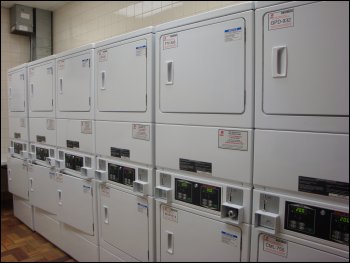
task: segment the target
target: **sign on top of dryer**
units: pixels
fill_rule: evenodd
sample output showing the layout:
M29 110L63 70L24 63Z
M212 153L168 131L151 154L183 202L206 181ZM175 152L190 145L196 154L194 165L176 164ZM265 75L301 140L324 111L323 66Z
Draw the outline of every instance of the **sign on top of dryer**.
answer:
M28 63L28 90L29 112L29 117L41 117L54 118L55 116L55 75L56 75L55 68L55 55L51 56Z
M96 68L95 73L96 99L96 120L130 121L153 122L153 84L153 37L153 27L148 27L133 32L118 36L96 43L95 54L96 58L95 63Z
M290 2L257 9L255 21L256 25L255 81L256 85L255 90L255 127L262 129L281 129L288 130L349 133L349 6L349 2Z
M12 68L8 70L8 90L9 112L9 117L28 117L28 113L27 106L28 108L27 98L27 63Z
M56 118L85 119L94 119L94 93L93 89L94 69L94 44L89 44L81 47L64 52L56 55L56 96L57 100L56 113Z
M156 27L156 72L156 123L163 123L251 128L253 124L253 51L254 21L254 2L247 2L163 24Z

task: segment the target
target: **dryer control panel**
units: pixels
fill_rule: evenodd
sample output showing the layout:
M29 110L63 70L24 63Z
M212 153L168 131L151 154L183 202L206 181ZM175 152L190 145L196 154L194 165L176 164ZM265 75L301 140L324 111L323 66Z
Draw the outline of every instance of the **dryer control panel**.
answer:
M135 180L135 169L128 167L126 167L110 163L108 165L108 180L118 183L128 186L133 187L133 183Z
M66 153L65 154L65 164L66 168L77 171L81 172L81 167L83 167L83 157L78 156Z
M175 199L184 202L203 207L213 210L217 211L221 211L221 188L219 187L190 181L186 180L180 179L175 178Z
M38 147L36 147L36 159L39 160L45 161L47 156L48 158L49 156L49 149Z
M285 229L328 240L344 244L349 246L349 214L347 213L306 205L287 201L285 208Z

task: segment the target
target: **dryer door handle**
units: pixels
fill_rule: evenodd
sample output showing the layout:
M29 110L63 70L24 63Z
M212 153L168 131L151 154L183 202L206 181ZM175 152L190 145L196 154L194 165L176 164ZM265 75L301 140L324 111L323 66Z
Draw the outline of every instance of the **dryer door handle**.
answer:
M172 254L174 253L174 234L172 232L168 231L166 231L167 237L167 253Z
M108 207L104 205L103 207L104 209L104 223L107 224L109 223Z
M61 190L57 190L58 194L58 199L59 199L58 203L61 207L62 205L62 191Z
M164 84L169 85L173 85L174 77L174 62L172 61L167 61L165 62L166 66L166 72L167 76L166 83Z

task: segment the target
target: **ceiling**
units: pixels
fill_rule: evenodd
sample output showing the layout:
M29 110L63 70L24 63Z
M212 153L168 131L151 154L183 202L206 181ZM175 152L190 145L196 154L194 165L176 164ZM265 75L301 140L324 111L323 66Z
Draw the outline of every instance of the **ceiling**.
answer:
M17 4L18 4L35 8L37 8L52 11L53 11L58 8L69 2L70 1L1 1L1 7L10 8L14 5Z

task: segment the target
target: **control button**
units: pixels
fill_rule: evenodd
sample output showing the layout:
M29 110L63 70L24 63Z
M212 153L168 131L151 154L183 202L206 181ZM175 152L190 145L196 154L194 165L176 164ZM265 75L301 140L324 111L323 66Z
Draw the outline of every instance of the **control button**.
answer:
M208 206L211 207L212 205L212 200L209 200L208 202Z
M347 243L349 242L349 233L344 233L343 236L343 241Z
M182 193L179 192L178 195L178 199L182 199Z
M183 199L186 200L187 196L186 194L183 194Z
M340 240L341 238L341 232L336 230L332 232L332 238L336 240Z
M321 210L320 213L323 217L326 213L325 210Z
M203 206L207 206L207 199L202 199L202 204Z
M290 220L289 223L289 227L293 229L297 228L296 227L296 221L294 220Z
M305 223L303 222L298 222L298 228L300 231L304 231L305 227Z

